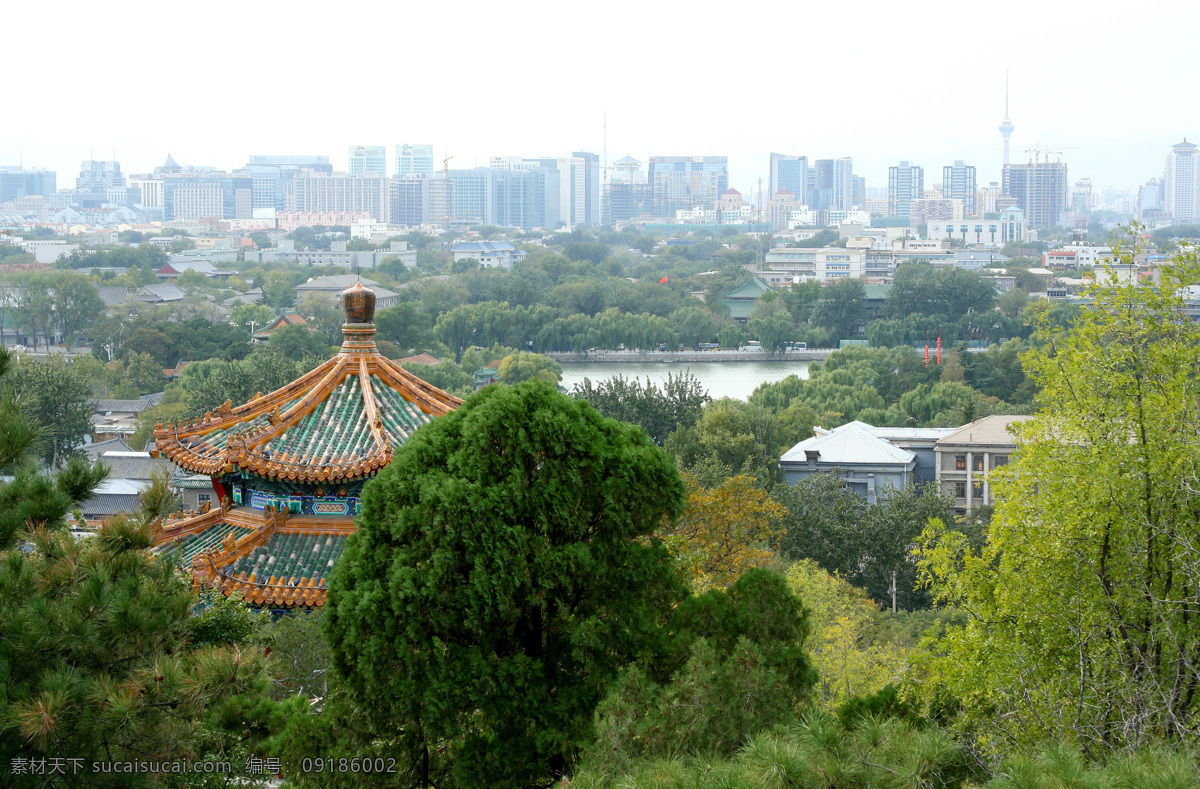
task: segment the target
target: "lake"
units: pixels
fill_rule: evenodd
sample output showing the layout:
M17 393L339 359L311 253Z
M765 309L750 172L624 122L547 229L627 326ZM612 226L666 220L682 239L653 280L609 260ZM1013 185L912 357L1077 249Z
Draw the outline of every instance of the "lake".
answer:
M660 363L607 363L563 364L562 386L569 390L586 377L594 383L621 375L655 383L661 388L669 374L678 374L685 371L691 372L714 400L726 397L744 400L763 382L773 383L794 374L803 379L808 378L809 361L787 361L782 362L694 362Z

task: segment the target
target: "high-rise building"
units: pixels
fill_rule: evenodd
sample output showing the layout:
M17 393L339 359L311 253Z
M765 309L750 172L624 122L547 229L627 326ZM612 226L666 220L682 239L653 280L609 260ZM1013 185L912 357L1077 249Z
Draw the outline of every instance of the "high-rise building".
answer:
M1198 157L1196 144L1190 143L1185 138L1183 142L1173 145L1167 157L1164 190L1164 209L1176 224L1192 223L1200 219L1200 157Z
M977 212L976 185L976 168L970 165L966 165L960 160L955 160L953 165L943 167L943 177L942 190L944 198L962 200L964 216L980 216Z
M642 171L640 161L630 156L625 156L614 162L608 185L608 214L610 223L628 221L650 210L650 196L645 172Z
M648 180L654 206L654 213L660 216L674 216L677 210L697 207L714 208L721 194L729 188L728 177L728 162L726 156L652 156L649 161Z
M601 219L601 164L600 156L594 153L579 151L571 153L572 158L584 160L584 188L583 215L577 219L576 224L585 223L594 226L600 225Z
M434 182L434 178L417 176L403 177L396 176L387 181L390 195L388 223L408 227L417 227L426 222L442 220L442 217L433 218L432 214L433 202L431 193ZM439 186L445 186L445 179L436 179Z
M273 208L278 211L292 210L293 181L296 174L304 170L325 174L332 174L333 169L328 157L323 155L250 155L247 166L234 173L250 176L253 182L253 209Z
M1163 198L1163 184L1160 180L1152 178L1145 184L1139 187L1137 197L1136 218L1140 221L1162 212Z
M126 187L126 180L117 161L100 161L90 160L82 163L81 170L76 182L76 189L81 192L96 193L106 193L109 188Z
M0 166L0 204L24 197L35 196L40 196L48 198L56 192L56 172L38 169L28 169L18 166Z
M351 145L349 149L349 175L377 175L385 178L387 174L386 159L386 146L380 145Z
M293 199L295 211L308 213L327 212L364 212L370 214L377 222L389 222L388 200L389 194L387 179L377 175L350 175L342 173L326 174L303 170L293 178Z
M786 189L797 200L803 204L808 204L809 197L808 190L809 167L807 156L791 156L778 153L770 153L769 193L775 195L782 189Z
M419 177L432 178L435 166L434 161L433 146L425 144L407 144L397 145L396 175L403 178L412 177Z
M1023 165L1009 165L1004 168L1003 181L1004 196L1014 198L1024 214L1027 227L1038 228L1058 225L1066 211L1070 194L1067 165L1061 162L1030 162Z
M1077 181L1071 191L1070 206L1072 213L1083 216L1089 215L1093 209L1094 192L1091 178L1082 178Z
M913 166L907 161L901 161L898 166L889 166L889 179L888 192L889 216L896 217L909 217L911 200L922 198L924 189L923 168L919 166Z

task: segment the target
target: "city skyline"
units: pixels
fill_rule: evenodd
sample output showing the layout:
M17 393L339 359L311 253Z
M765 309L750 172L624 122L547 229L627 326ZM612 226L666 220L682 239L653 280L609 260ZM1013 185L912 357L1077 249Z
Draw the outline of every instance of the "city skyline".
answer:
M644 161L651 155L728 155L731 183L747 194L767 172L770 151L820 158L854 157L856 170L875 188L886 184L887 167L904 159L934 172L957 159L976 165L980 184L1000 180L1005 73L1009 71L1013 163L1022 163L1033 146L1077 149L1064 156L1074 174L1090 177L1098 188L1132 188L1162 173L1163 152L1184 137L1200 138L1193 111L1175 97L1188 95L1192 67L1186 59L1200 10L1172 7L1169 27L1151 5L1115 24L1111 18L1027 2L1009 3L1002 12L934 2L920 10L874 2L856 10L852 37L841 8L769 4L753 15L721 15L719 37L706 14L679 14L672 8L616 1L599 17L537 3L523 4L522 15L473 1L461 4L450 27L435 8L366 8L377 29L405 29L405 60L439 64L435 78L406 82L402 99L389 100L393 49L362 47L358 15L330 15L314 28L311 16L218 1L196 14L132 1L113 9L68 1L53 14L24 3L10 11L10 29L45 32L53 45L34 35L12 36L7 45L11 62L24 64L26 88L0 131L0 164L38 166L72 174L83 159L117 159L126 172L146 172L172 154L178 162L227 168L242 165L248 152L313 152L330 155L336 170L348 170L343 151L360 141L430 143L457 168L485 164L493 156L560 156L575 150L603 152L606 114L609 163L629 153ZM357 73L374 74L378 95L368 106L354 100L361 86L338 68L318 69L301 80L273 79L268 90L247 75L288 73L279 48L244 40L232 58L187 60L191 44L218 42L242 29L270 30L273 41L320 44L324 63L353 62ZM149 42L172 67L137 69L136 88L73 87L82 79L71 53L89 51L104 33L119 41ZM673 46L652 47L635 58L618 58L614 46L633 32L660 31L672 41L712 41L713 58L725 41L739 41L731 68L711 66L701 78L681 65ZM447 58L447 33L466 51L513 34L504 73L537 75L520 89L491 92L473 57ZM906 62L921 79L893 79L894 45L901 39L930 45L958 40L976 54L968 68L946 65L914 46ZM793 26L829 34L806 36L803 63L771 45L773 31ZM462 111L483 106L507 110L506 123L479 126ZM1117 57L1138 41L1154 41L1154 58ZM171 31L187 29L189 44L172 48ZM759 79L781 69L799 80ZM208 85L220 91L224 105L214 105Z

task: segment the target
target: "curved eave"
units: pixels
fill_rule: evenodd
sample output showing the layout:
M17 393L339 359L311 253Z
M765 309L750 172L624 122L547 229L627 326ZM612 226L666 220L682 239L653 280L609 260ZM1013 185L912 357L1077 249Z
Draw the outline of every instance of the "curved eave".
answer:
M431 385L376 352L343 352L282 388L235 408L228 403L191 424L158 426L154 432L159 453L184 469L214 477L241 468L263 477L306 482L355 479L375 473L390 462L395 450L383 425L371 378L374 376L430 417L442 416L456 409L463 401ZM268 456L257 450L287 431L325 402L337 386L351 376L357 377L373 446L358 456L335 456L318 462L286 453ZM208 442L206 437L221 430L227 433L223 447ZM266 416L268 420L236 433L236 427Z

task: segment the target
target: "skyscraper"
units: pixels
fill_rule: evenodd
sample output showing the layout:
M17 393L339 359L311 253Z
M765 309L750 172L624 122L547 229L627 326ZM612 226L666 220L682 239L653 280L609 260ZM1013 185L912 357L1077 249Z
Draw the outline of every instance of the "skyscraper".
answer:
M1058 225L1068 206L1069 190L1067 164L1060 162L1030 162L1023 165L1009 165L1004 168L1003 185L1004 196L1016 199L1024 214L1028 228L1038 228Z
M1176 224L1191 223L1200 219L1200 158L1197 154L1197 146L1184 138L1183 142L1173 145L1167 157L1165 177L1164 202L1165 210L1173 219Z
M354 175L377 175L386 178L386 146L380 145L351 145L349 149L349 174Z
M126 186L126 180L117 161L100 161L90 160L82 163L81 170L76 182L76 190L83 192L105 193L110 188Z
M48 198L56 192L56 173L52 171L36 169L25 169L19 166L0 166L0 203L28 196L42 196Z
M1005 113L1004 118L999 127L999 130L1003 138L1003 167L1007 168L1010 163L1010 141L1011 135L1015 128L1009 118L1008 85L1008 78L1006 72L1005 109Z
M976 195L976 168L970 165L966 165L960 160L955 160L953 165L943 167L943 182L942 187L944 199L962 199L964 216L978 217Z
M787 189L801 204L808 204L809 199L808 190L808 159L804 156L793 156L777 153L770 153L769 195L774 195L781 189Z
M729 188L727 156L652 156L649 161L648 182L653 198L655 213L661 216L674 216L676 210L701 206L714 209L720 195Z
M424 144L401 144L397 149L396 175L400 177L432 177L434 173L434 163L433 146Z
M923 167L910 165L909 161L901 161L898 166L889 167L888 201L889 215L895 217L908 217L910 213L910 204L912 200L923 198Z

